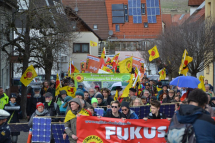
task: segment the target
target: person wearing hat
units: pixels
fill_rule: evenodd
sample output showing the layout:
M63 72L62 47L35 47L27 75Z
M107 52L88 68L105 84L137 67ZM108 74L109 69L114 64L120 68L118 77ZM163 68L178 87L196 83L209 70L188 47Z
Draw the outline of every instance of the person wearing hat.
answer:
M83 90L78 89L75 94L75 97L81 99L83 99L85 103L84 109L85 108L86 110L88 106L89 108L90 104L84 100L84 94Z
M48 93L45 93L45 99L44 108L49 111L50 116L56 116L60 115L60 114L59 105L58 107L57 103L53 102L52 99L53 98L51 93L50 92L46 92ZM55 122L58 121L57 117L56 119L53 119L51 120Z
M163 95L165 94L167 97L168 93L168 86L167 85L163 85L162 88L163 89L159 91L157 97L158 100L161 101L163 100Z
M91 116L91 113L83 108L82 109L82 105L81 102L79 98L72 98L74 99L70 100L69 105L69 109L67 113L66 114L65 120L64 122L65 130L66 134L70 137L69 138L70 143L76 143L78 138L76 135L76 126L77 116L83 115L87 116Z
M122 117L126 119L139 119L137 115L134 111L130 109L129 104L128 102L124 102L124 100L121 104L121 107Z
M36 109L34 113L32 115L29 121L28 125L31 129L33 125L33 117L44 116L50 116L49 111L45 109L44 108L44 104L42 102L38 102L36 105Z
M9 103L5 105L5 110L9 112L10 114L10 116L7 121L8 125L10 123L17 123L21 122L19 120L19 115L21 111L20 104L19 106L16 102L16 99L17 97L15 93L11 93L10 98L10 99ZM13 143L17 143L18 137L19 134L20 136L20 132L11 132L11 142Z
M82 90L83 92L87 91L84 89L84 84L83 83L79 83L78 86L77 90Z
M61 90L60 92L60 96L59 94L58 97L56 101L59 107L61 107L61 106L64 102L64 100L67 96L67 92L65 90Z
M2 109L0 109L0 142L3 143L11 143L11 138L10 136L11 132L10 134L10 129L6 121L7 121L7 119L10 115L11 114L6 111Z
M6 95L7 94L3 92L3 88L1 86L0 89L0 109L4 109L4 107L7 103L8 105L9 99L10 98Z
M145 90L149 91L151 97L153 94L153 93L150 87L150 83L148 82L145 83L145 88L140 94L141 97L142 95L143 97L144 93Z
M142 95L144 96L141 96L141 100L144 106L145 105L149 105L149 103L147 103L147 99L146 96Z
M157 82L157 91L158 93L161 89L162 91L162 82L158 81L160 82Z
M100 88L97 84L95 87L96 92L100 92Z
M128 102L131 103L132 101L131 97L136 96L135 93L136 95L136 89L132 88L130 88L129 91L129 96L124 98L123 99L124 102Z
M40 93L40 88L34 88L34 92L33 97L32 95L28 101L27 106L27 118L30 119L31 115L35 112L37 103L40 102L44 103L45 101L44 95L43 97Z
M168 93L167 97L164 99L162 103L169 103L174 102L175 92L173 90L169 90Z
M104 101L104 98L102 94L98 94L96 97L98 102L98 107L99 107L103 106L102 107L106 112L107 108L106 105L107 107L107 102Z

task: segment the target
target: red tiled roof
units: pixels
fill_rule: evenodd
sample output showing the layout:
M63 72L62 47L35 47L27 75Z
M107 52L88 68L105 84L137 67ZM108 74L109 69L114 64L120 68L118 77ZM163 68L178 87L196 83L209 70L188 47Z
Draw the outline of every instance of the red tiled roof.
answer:
M77 14L89 27L94 30L95 33L104 40L106 40L107 39L109 35L108 34L109 30L108 27L107 12L106 14L105 0L77 0L77 5L78 9L79 9ZM71 7L74 11L74 9L76 6L76 0L62 0L63 5ZM93 29L94 27L92 26L97 25L98 29L96 30Z
M144 28L144 22L148 22L147 17L147 7L146 10L146 15L142 15L142 23L138 24L137 23L133 23L133 16L129 16L129 22L125 22L124 24L118 24L120 27L120 31L116 33L115 26L117 24L113 24L112 21L112 4L124 4L128 5L128 0L106 0L105 2L107 11L107 15L108 19L109 30L112 30L114 34L115 37L117 37L117 39L152 39L157 38L157 37L162 31L162 24L161 15L157 15L156 18L157 19L157 23L148 23L148 28ZM141 0L141 3L146 3L146 0ZM160 3L160 0L159 1Z
M206 0L189 0L188 2L188 6L199 6Z
M188 18L189 22L196 22L200 20L205 18L205 8L204 6L201 10L197 11L191 15L189 19Z
M188 13L186 14L177 14L172 17L172 22L176 24L177 22L177 25L180 25L184 23L190 16L190 14Z
M166 28L168 28L172 26L172 18L171 14L162 14L162 20L164 23Z

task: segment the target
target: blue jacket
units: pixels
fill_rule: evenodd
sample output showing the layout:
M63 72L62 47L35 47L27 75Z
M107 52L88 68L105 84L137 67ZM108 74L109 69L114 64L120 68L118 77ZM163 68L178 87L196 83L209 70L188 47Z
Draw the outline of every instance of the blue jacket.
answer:
M128 114L127 115L123 114L123 111L122 114L123 118L130 119L139 119L139 118L136 113L132 110L130 109Z
M199 143L215 143L215 122L211 117L209 113L200 107L191 105L189 105L183 104L185 105L181 105L179 110L177 111L176 112L176 116L179 123L184 124L192 124L195 132L196 138L196 142ZM171 126L172 122L170 125Z
M64 107L63 106L68 102L64 102L61 106L60 109L60 113L66 113L67 107L68 106Z

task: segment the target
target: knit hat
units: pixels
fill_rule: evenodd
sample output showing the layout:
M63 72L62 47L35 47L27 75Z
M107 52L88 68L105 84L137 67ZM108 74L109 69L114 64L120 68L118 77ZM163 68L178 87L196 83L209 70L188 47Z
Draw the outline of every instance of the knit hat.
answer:
M82 90L78 89L75 94L76 97L78 95L82 96L83 100L84 98L84 92Z
M141 99L145 99L147 98L143 95L142 97L141 95Z
M169 90L169 93L176 93L172 90Z
M132 88L130 88L129 91L136 92L136 89Z
M64 102L67 102L73 99L71 96L67 96L66 98L65 96Z
M17 98L16 94L15 93L11 93L10 96L10 98Z
M129 103L124 101L121 103L121 107L125 107L129 109L131 109L129 107Z
M101 98L103 101L103 95L101 94L99 94L95 97L97 98Z
M97 98L92 98L91 100L91 104L95 103L95 101L98 105L98 101Z
M45 97L52 97L52 94L50 92L46 92L48 93L45 93Z
M67 96L67 92L65 90L61 90L63 91L60 91L60 95L66 94Z
M38 109L39 106L43 106L44 109L44 104L42 102L38 102L36 105L36 109Z

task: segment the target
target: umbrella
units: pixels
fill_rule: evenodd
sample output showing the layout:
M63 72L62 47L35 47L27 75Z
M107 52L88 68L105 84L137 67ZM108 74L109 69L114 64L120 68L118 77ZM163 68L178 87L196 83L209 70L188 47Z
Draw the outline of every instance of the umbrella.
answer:
M199 83L200 83L199 79L196 78L191 76L180 76L178 77L177 77L170 82L170 85L174 85L180 87L195 88L197 88Z
M118 82L114 83L111 87L111 90L116 90L116 87L120 86L121 88L122 86L122 82Z

